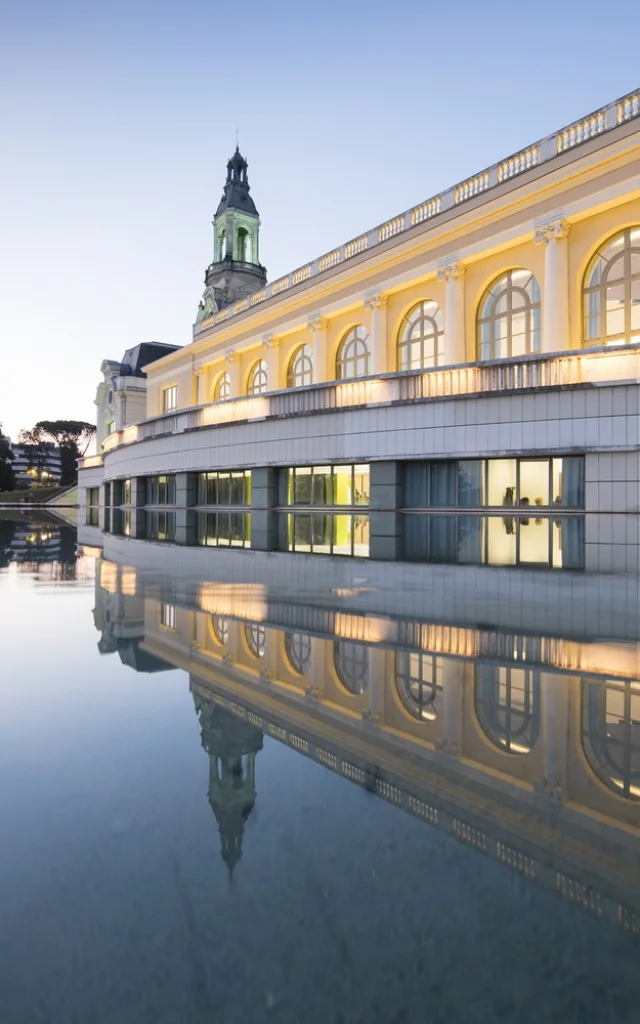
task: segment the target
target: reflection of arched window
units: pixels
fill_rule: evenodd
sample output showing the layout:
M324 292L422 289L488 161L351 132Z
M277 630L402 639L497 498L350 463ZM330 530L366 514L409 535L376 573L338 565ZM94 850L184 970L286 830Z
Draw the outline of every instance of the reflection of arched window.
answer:
M509 753L522 754L530 751L538 739L540 724L540 687L538 674L527 670L482 664L476 666L475 691L475 707L478 720L484 732L497 747Z
M311 385L313 381L312 351L308 345L302 345L296 349L290 361L287 376L287 386L291 387Z
M583 745L587 759L598 778L613 791L632 799L640 799L640 682L607 680L606 682L582 682L582 729Z
M307 673L310 667L311 651L311 637L305 634L295 633L286 633L285 638L285 647L288 659L294 671L302 676Z
M397 652L395 663L395 676L397 691L403 705L412 716L420 720L434 720L438 712L438 700L443 684L443 659L431 655L409 652Z
M257 658L263 657L265 650L265 627L252 624L245 626L245 634L248 647L251 653Z
M334 642L334 663L337 674L342 684L349 693L356 695L362 694L369 684L369 668L368 649L365 645L344 641Z
M214 401L219 401L227 399L231 397L231 382L229 373L225 372L220 374L215 384L214 391Z
M511 270L494 281L485 293L479 307L477 321L477 339L478 359L485 360L520 356L540 351L541 345L540 314L540 292L535 278L528 270Z
M249 374L247 389L247 395L253 395L267 392L267 364L265 360L259 360L252 368Z
M398 338L398 371L436 367L444 361L444 329L442 313L437 303L430 301L423 301L414 306L403 319Z
M584 344L640 341L640 226L627 229L610 239L599 248L588 267L583 285Z
M228 620L225 618L214 614L211 618L211 625L215 638L220 645L224 646L228 643L229 633L229 627Z
M359 325L350 330L341 341L336 358L336 379L344 379L369 375L370 358L369 337L363 326Z
M251 261L250 244L250 237L248 231L244 228L239 228L237 236L237 259L240 261Z

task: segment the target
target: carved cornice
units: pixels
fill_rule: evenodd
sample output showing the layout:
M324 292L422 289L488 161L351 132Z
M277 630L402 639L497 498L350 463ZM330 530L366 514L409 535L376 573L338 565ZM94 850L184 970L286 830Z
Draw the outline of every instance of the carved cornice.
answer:
M565 220L560 219L556 221L542 226L535 231L534 238L534 243L538 245L546 245L552 241L557 241L566 238L569 233L570 227L569 223Z
M437 281L444 281L455 280L463 277L466 270L466 265L459 261L457 261L440 268L437 272Z
M365 297L364 302L365 308L372 309L385 308L388 302L388 296L381 293L375 293Z
M307 328L312 331L316 332L322 330L326 328L328 322L326 318L322 316L317 316L312 318L308 321Z

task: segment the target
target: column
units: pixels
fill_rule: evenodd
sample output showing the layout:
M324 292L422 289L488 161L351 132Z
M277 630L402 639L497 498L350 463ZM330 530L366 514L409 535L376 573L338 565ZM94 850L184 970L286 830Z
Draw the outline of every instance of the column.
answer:
M189 545L196 543L196 513L194 507L197 502L197 473L177 473L176 478L176 544Z
M547 673L541 675L541 713L542 739L544 755L544 778L536 783L537 790L560 802L565 799L567 779L568 692L566 676Z
M226 367L230 380L230 398L237 398L242 396L240 368L240 360L239 353L233 350L225 354Z
M330 371L328 366L327 323L326 317L317 316L309 321L308 327L313 333L312 352L313 350L313 384L322 383L334 379L335 373Z
M442 702L443 724L443 734L441 748L444 752L454 755L461 755L463 746L464 712L464 683L465 663L461 660L445 659L443 665L443 698Z
M262 346L266 351L267 373L267 391L276 391L281 389L282 385L280 378L280 339L272 335L268 335L263 339Z
M456 261L438 270L437 279L446 281L444 320L444 366L464 363L468 361L466 342L465 300L464 280L465 266L461 262Z
M370 373L375 376L389 372L387 349L387 307L388 297L380 293L376 293L365 298L364 306L371 311L371 354Z
M543 352L553 352L564 351L570 348L569 314L568 243L569 224L562 219L542 227L535 232L534 243L545 246L545 265L541 348Z
M277 470L269 467L251 469L251 547L256 550L270 551L277 550L277 514L274 510L277 504Z
M400 557L401 543L401 517L398 509L402 503L402 487L401 464L397 462L371 462L370 469L370 558L377 560L395 560Z
M384 649L376 645L371 645L368 650L369 666L369 709L362 714L362 719L377 727L384 725L385 719L386 657L386 653Z
M196 394L195 399L196 405L201 405L206 404L209 400L207 393L207 371L205 367L200 366L195 369L196 381Z

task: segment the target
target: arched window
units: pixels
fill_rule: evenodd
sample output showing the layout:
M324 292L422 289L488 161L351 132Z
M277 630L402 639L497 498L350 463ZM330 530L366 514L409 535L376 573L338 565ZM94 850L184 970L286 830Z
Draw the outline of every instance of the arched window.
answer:
M444 360L444 330L443 317L439 306L433 301L422 301L416 305L406 314L401 325L398 340L398 370L431 368L442 364Z
M538 740L540 724L540 687L538 674L523 669L481 664L476 667L475 690L475 707L478 720L487 737L500 749L509 753L522 754L529 752Z
M245 635L248 648L255 658L259 658L263 657L265 650L265 641L266 637L265 628L262 626L252 624L245 626Z
M336 379L345 379L368 375L370 362L369 336L362 325L358 325L350 330L341 341L336 358Z
M244 228L239 228L237 236L237 259L240 261L251 261L251 252L250 237L248 231Z
M435 656L410 652L397 652L395 663L395 678L398 695L405 709L414 717L420 720L434 720L438 712L439 696L442 692L443 678L443 659Z
M595 254L586 272L583 285L584 344L619 342L618 343L640 342L640 226L626 229L602 245Z
M219 238L219 251L218 256L219 260L224 260L226 255L226 234L224 230L221 230Z
M363 693L369 684L369 666L368 649L365 645L344 641L334 642L334 665L339 679L347 691L355 696Z
M300 675L306 674L309 670L311 658L311 638L307 634L293 633L286 633L285 638L285 648L289 662L294 671Z
M227 644L229 636L229 627L228 620L225 618L214 614L211 617L211 627L215 638L218 643L223 646Z
M479 307L477 319L477 345L478 359L486 360L521 356L540 351L541 345L540 317L541 313L539 288L535 278L528 270L511 270L494 281L485 293Z
M214 401L221 401L231 397L231 381L229 373L223 372L217 379L214 389Z
M267 392L267 364L265 360L259 360L253 366L248 376L247 394L252 395L261 394Z
M311 385L313 382L313 374L312 353L311 348L307 345L301 345L294 352L291 358L287 374L287 387L293 387Z
M588 762L597 776L608 788L630 799L640 800L640 681L605 680L606 682L582 682L582 728L583 746Z

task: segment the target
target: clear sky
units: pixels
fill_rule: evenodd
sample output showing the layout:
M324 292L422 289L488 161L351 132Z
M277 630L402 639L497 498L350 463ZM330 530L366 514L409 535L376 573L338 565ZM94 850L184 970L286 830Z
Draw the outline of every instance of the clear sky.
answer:
M640 3L622 0L611 6L591 0L448 2L325 0L321 3L196 0L4 0L0 5L0 421L11 436L42 418L94 418L93 400L103 358L120 359L126 348L145 340L189 344L206 265L212 260L212 221L238 128L254 198L261 216L261 258L271 280L640 85Z

